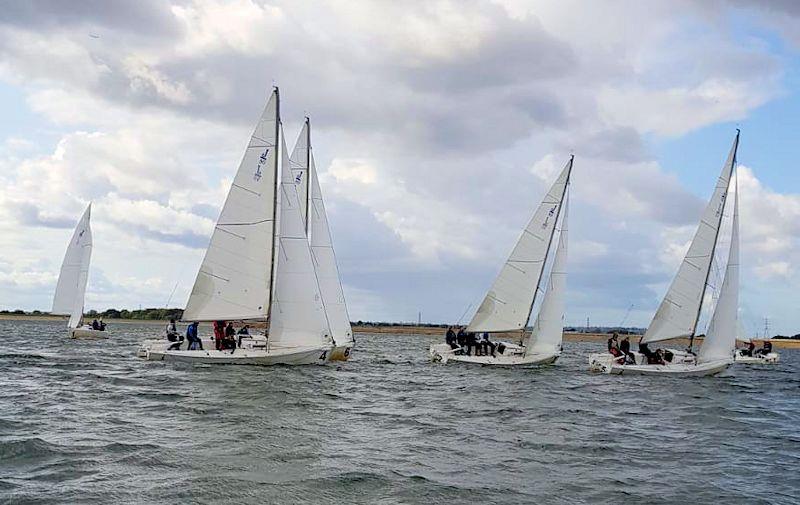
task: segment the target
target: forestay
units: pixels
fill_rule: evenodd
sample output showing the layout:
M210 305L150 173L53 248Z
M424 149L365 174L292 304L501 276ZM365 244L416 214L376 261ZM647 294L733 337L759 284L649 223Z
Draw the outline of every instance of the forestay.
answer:
M572 159L570 159L527 225L513 250L468 326L468 331L477 332L497 332L518 330L525 327L530 316L539 282L544 266L572 168Z
M298 194L284 141L281 134L283 158L282 162L280 192L280 221L276 262L275 287L270 315L269 342L270 348L316 346L331 343L331 335L324 308L317 278L312 259L311 249L306 234L301 212L302 201Z
M339 346L354 343L353 335L340 278L325 208L318 179L312 151L310 153L310 167L309 178L311 186L311 203L309 215L310 242L323 301L328 318L333 338Z
M275 192L277 173L277 147L278 93L276 88L267 104L253 132L220 214L183 315L184 320L198 321L264 319L267 315L270 295L275 216Z
M559 240L544 297L530 336L525 347L526 356L534 354L550 354L557 353L560 349L563 336L563 324L565 309L566 277L566 267L568 248L568 197L565 197Z
M718 179L715 190L703 214L689 249L641 342L647 343L679 337L689 337L694 335L717 241L732 171L735 163L739 137L738 132L726 162Z
M717 303L709 325L707 335L700 349L698 357L698 362L708 362L717 360L732 359L736 343L738 324L739 266L739 227L738 204L738 183L734 195L731 241L728 260L722 285Z
M52 313L62 315L70 315L68 328L77 328L80 324L83 313L85 292L87 283L92 249L92 236L90 224L91 202L78 222L66 251L54 295Z

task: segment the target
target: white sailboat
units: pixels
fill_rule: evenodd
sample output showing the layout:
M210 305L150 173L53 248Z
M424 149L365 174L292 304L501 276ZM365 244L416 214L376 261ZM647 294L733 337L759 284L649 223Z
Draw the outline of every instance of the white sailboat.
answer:
M697 356L691 350L704 299L713 260L719 237L731 179L736 162L739 139L738 129L737 134L711 199L704 212L690 247L668 291L640 343L640 351L652 352L649 348L650 344L681 337L691 339L687 352L671 351L673 361L660 364L649 364L643 352L633 353L635 363L626 364L625 356L615 357L608 353L591 354L589 360L590 370L616 374L664 374L684 376L700 376L713 375L726 369L732 364L736 337L739 283L739 223L737 194L734 190L733 216L731 228L731 244L723 281L718 300L713 312L707 334Z
M83 316L84 302L92 249L92 236L90 224L91 206L90 202L78 223L66 251L60 272L53 300L52 314L63 315L69 315L68 329L70 338L107 338L107 332L95 330L90 326L81 324Z
M279 93L276 87L254 130L220 215L183 315L184 321L266 321L268 326L267 334L242 336L240 345L234 350L215 350L204 342L202 350L169 349L173 344L163 339L144 341L136 354L147 359L207 363L260 365L325 363L333 346L302 216L302 204L291 170L279 115Z
M297 140L290 159L295 182L299 193L305 203L301 208L313 257L323 303L333 339L336 344L330 355L330 360L341 361L349 359L355 343L345 300L323 199L315 165L310 133L311 129L310 120L307 118Z
M453 349L449 344L436 344L430 347L431 359L445 363L452 361L490 365L534 365L554 363L561 354L566 283L568 200L567 193L574 157L571 157L564 169L553 184L526 227L513 250L465 331L479 333L493 333L515 331L524 331L536 302L537 293L541 291L545 269L560 222L560 233L543 300L531 333L521 345L502 343L503 351L490 355L467 355L463 349Z

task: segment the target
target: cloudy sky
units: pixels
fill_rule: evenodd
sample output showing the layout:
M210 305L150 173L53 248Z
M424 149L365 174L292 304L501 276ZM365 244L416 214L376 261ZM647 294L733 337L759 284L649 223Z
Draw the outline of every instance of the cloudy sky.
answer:
M95 246L86 309L183 306L247 137L274 83L281 87L283 119L292 142L306 113L312 118L314 145L352 320L399 320L454 321L479 302L557 170L574 154L567 323L647 325L680 261L738 127L742 129L740 168L743 267L741 317L748 334L762 327L765 315L776 332L800 332L797 300L800 223L800 143L800 6L790 0L768 2L769 8L747 0L590 2L509 0L413 2L209 0L74 1L0 0L0 309L48 309L66 244L85 205L92 200Z

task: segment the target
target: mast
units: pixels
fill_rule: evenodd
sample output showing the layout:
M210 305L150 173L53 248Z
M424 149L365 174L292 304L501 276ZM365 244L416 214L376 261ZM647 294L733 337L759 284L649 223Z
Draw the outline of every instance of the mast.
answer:
M275 135L274 178L275 188L273 192L273 210L272 214L274 223L272 232L271 255L270 269L269 292L266 321L271 321L272 300L273 300L275 269L275 249L278 231L277 212L277 200L280 187L279 174L279 160L278 151L279 147L280 113L280 107L279 88L274 85L274 92L276 100L275 121Z
M688 349L691 351L697 327L701 314L704 300L709 278L714 255L716 250L719 233L724 212L725 203L727 202L728 188L726 188L726 197L722 207L715 233L714 241L710 255L711 255L712 261L710 261L706 272L699 304L690 339ZM736 128L737 132L734 143L734 151L729 170L729 180L736 162L738 151L738 146L740 133L740 129Z
M559 203L559 207L553 227L551 231L546 252L545 251L544 262L546 262L551 250L552 243L560 216L564 205L563 204L567 193L571 175L571 171L573 166L574 154L571 154L564 193ZM523 337L527 323L527 319L529 319L535 305L538 293L541 288L541 282L544 275L544 269L545 265L543 264L537 283L532 302L527 317L525 326L522 327Z
M310 177L311 173L310 154L311 149L310 128L310 120L307 115L305 119L306 125L306 163L307 173L305 193L305 223L304 223L306 234L308 237L309 225L309 213L310 191L311 181Z

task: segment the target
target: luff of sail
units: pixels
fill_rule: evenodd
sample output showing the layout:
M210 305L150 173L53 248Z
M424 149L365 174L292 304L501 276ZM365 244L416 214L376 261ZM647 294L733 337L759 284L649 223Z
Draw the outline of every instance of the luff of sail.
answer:
M268 311L271 286L275 217L275 192L277 173L278 90L275 89L256 124L218 219L182 318L196 321L265 319Z
M276 259L275 288L270 315L269 340L270 349L278 347L313 347L332 343L331 334L324 307L301 212L303 202L298 193L292 173L283 135L281 133L282 157L280 195L279 232Z
M550 354L558 352L561 346L563 335L563 325L565 309L566 277L566 266L568 251L568 215L569 203L567 195L564 202L559 239L545 295L530 336L525 347L525 352L527 356L534 354Z
M520 330L526 326L532 310L541 277L570 176L573 162L571 158L548 192L524 230L513 250L469 324L468 331L477 332L496 332Z
M354 343L353 335L340 278L331 235L313 156L313 150L310 150L309 179L311 187L311 204L309 208L309 220L310 242L323 301L328 318L333 338L339 346Z
M739 266L739 230L738 195L738 181L734 192L733 215L731 233L731 242L726 269L716 306L713 313L706 336L698 354L698 362L708 362L718 360L731 359L736 343L738 324Z
M53 300L52 314L71 315L68 324L68 328L77 328L80 324L83 313L85 292L87 283L92 249L92 234L90 224L91 206L90 202L78 223L66 251L62 264Z
M301 215L307 231L309 227L307 214L310 206L309 181L310 149L310 123L307 117L289 158L291 171L298 189L298 193L301 199Z
M714 192L703 214L691 244L666 294L645 333L642 342L647 343L679 337L690 337L694 335L716 246L732 171L735 163L739 137L738 131L735 139L717 182Z

